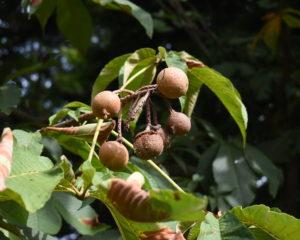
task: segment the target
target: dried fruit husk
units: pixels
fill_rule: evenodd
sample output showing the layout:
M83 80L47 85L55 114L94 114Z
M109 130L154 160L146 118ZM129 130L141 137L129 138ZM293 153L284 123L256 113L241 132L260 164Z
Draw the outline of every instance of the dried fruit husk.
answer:
M108 119L118 115L119 112L121 108L121 102L118 96L114 93L110 91L105 91L98 93L94 98L92 102L92 110L94 115L99 118L104 119Z
M132 183L127 182L121 179L116 179L111 180L110 186L108 190L107 196L112 202L116 207L122 215L129 219L134 221L145 222L157 222L166 218L170 215L162 209L153 209L151 205L148 200L149 196L149 193L141 189L136 185Z
M187 76L184 71L178 68L174 67L169 67L164 69L159 73L157 77L158 91L165 97L171 99L175 99L185 95L188 89L188 84L189 82Z
M138 157L145 160L152 159L158 156L162 153L164 148L164 144L163 140L159 134L155 131L151 130L147 130L137 134L135 138L134 145L135 152Z
M118 171L122 169L127 165L129 157L129 154L127 148L122 144L117 141L109 141L104 143L101 147L99 151L99 156L100 160L104 166L111 170L116 171Z
M189 117L183 113L172 110L166 122L167 127L171 133L172 134L176 136L182 136L189 132L191 128L191 121Z
M185 239L182 233L180 232L177 233L167 227L165 227L160 229L149 231L145 231L140 234L140 236L141 240L185 240Z
M161 137L163 141L164 145L164 149L167 149L171 144L171 135L167 129L165 128L159 128L157 131L157 132Z

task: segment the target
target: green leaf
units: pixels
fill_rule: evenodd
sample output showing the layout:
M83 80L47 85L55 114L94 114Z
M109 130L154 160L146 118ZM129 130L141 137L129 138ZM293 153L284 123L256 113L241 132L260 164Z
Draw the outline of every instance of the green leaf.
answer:
M62 222L61 223L61 218L57 211L54 207L51 200L46 203L46 205L42 208L33 213L29 213L23 208L16 203L12 201L6 201L0 203L0 215L4 217L9 223L26 226L41 232L49 234L56 234L60 230Z
M185 72L187 72L187 65L176 52L172 51L168 51L170 52L167 52L165 59L168 67L176 67L184 71Z
M131 75L132 75L133 71L135 68L142 60L150 58L152 59L155 58L155 54L156 52L154 49L150 48L143 48L138 50L137 50L129 56L126 60L124 64L124 68L123 85L125 86L127 85Z
M121 236L118 230L113 229L109 229L109 230L99 233L93 236L84 236L79 238L79 240L110 240L108 239L115 240L122 240Z
M163 190L155 191L151 190L148 200L154 210L161 211L167 213L168 217L162 221L171 221L175 220L182 221L196 221L203 218L204 214L201 210L205 209L208 201L204 198L200 198L188 193L176 192L169 190Z
M256 227L272 237L276 239L285 240L298 240L300 235L300 220L292 216L285 213L280 213L273 211L271 211L269 207L262 205L254 205L247 208L237 207L233 208L231 211L239 220L248 226Z
M81 53L85 53L88 48L93 31L92 21L87 9L83 3L79 0L58 0L57 3L57 24L60 31L61 31L65 38L69 40L75 47L79 49Z
M35 13L43 29L44 29L47 23L49 18L53 13L55 9L57 4L57 0L43 0L39 5Z
M59 121L65 118L71 110L69 109L64 109L66 108L62 109L58 112L50 117L49 118L49 125L53 125Z
M202 220L201 222L197 222L190 230L188 234L187 240L195 240L198 236L200 232L200 228Z
M20 100L21 94L21 89L14 84L10 83L8 83L0 87L0 111L8 115L10 114L14 106L18 104Z
M234 87L230 80L223 76L219 73L207 67L201 68L193 68L188 72L200 81L210 89L216 95L226 108L230 114L237 124L240 130L243 137L244 143L246 140L246 131L248 118L246 109L241 100L240 96L238 92Z
M196 240L241 240L239 239L248 240L255 240L255 239L250 230L248 230L246 226L239 221L234 215L230 213L226 213L225 215L220 218L216 218L212 213L208 213L205 218L205 220L201 224L200 234Z
M118 77L121 68L126 60L131 54L125 54L115 58L108 63L104 67L100 72L96 80L93 85L92 92L92 100L95 96L95 95L102 91L106 89L109 84L115 79Z
M299 28L300 26L300 19L297 17L295 17L291 15L286 13L287 14L283 14L282 17L283 21L286 23L288 27L293 28Z
M213 163L213 174L215 181L217 184L217 189L218 193L222 194L228 203L232 206L241 205L245 206L250 204L253 201L255 196L254 191L254 187L256 183L256 177L250 169L241 149L237 147L232 144L226 143L222 143L218 151L217 155Z
M126 0L108 0L110 1L104 0L93 0L94 2L99 4L106 8L121 11L131 15L137 19L144 28L146 31L147 35L151 38L153 33L153 21L151 15L147 12L135 4L130 1Z
M256 240L276 240L265 232L257 228L250 228L250 229L252 233L255 237Z
M150 57L142 60L137 64L131 72L126 82L122 87L134 91L140 88L145 85L149 85L154 79L154 78L156 71L156 57ZM127 64L125 62L125 70L126 68Z
M30 133L20 130L14 130L13 132L15 139L13 149L13 160L11 173L5 182L8 189L1 193L0 195L4 195L6 199L10 199L16 201L21 205L25 207L28 211L33 212L43 207L51 196L52 191L63 177L63 172L59 165L54 167L50 159L40 156L42 150L42 146L40 143L41 137L39 133Z
M266 176L268 178L269 188L269 193L274 197L275 197L278 191L279 187L283 180L283 176L282 171L273 164L260 150L248 144L247 145L245 149L245 156L249 164L254 171L262 176Z
M94 210L89 206L80 209L82 202L71 195L66 193L58 192L53 194L54 205L66 221L76 229L80 233L84 235L93 235L99 232L106 230L108 226L104 224L99 222L98 216Z
M183 112L185 112L187 116L191 117L192 114L197 101L200 90L203 84L201 80L200 82L199 79L192 74L191 73L192 70L189 69L187 73L187 74L189 81L189 85L188 90L186 94L183 108Z
M82 172L81 179L82 177L83 183L83 188L86 189L92 185L93 179L96 172L95 168L92 165L89 161L85 161L80 167L80 169Z

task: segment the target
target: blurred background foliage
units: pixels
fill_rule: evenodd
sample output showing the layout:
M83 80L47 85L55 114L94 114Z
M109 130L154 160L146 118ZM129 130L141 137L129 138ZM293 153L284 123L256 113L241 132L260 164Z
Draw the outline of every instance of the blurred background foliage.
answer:
M179 51L184 50L220 72L231 80L240 93L249 115L246 149L242 148L238 129L226 110L207 88L202 88L193 115L193 130L186 136L174 139L171 148L157 160L182 187L197 194L208 195L211 210L226 210L234 206L261 203L278 208L300 218L300 147L300 128L299 124L300 88L300 2L295 0L270 0L244 1L222 0L216 1L174 0L153 1L97 0L90 1L44 0L42 4L28 7L28 1L10 0L0 0L0 110L0 125L36 131L35 130L48 124L48 118L69 102L79 101L89 105L93 83L106 63L116 57L144 47L155 48L162 46L169 50ZM62 150L54 143L45 138L46 153L54 158L60 155ZM114 89L118 85L114 83L108 87Z

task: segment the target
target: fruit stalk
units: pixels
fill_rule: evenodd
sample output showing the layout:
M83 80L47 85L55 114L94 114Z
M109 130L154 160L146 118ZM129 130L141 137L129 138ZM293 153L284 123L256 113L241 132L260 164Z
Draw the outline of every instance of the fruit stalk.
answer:
M95 147L99 134L99 132L101 128L102 122L103 124L103 119L99 119L97 123L96 130L94 135L92 144L89 154L87 161L90 162L92 161L92 157L94 152Z

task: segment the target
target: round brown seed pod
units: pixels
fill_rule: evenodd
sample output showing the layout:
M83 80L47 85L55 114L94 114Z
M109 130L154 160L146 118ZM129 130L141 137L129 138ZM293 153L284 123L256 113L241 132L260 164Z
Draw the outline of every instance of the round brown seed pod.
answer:
M118 96L114 93L110 91L104 91L99 93L94 97L94 98L92 102L92 110L94 115L99 118L104 119L108 119L113 117L117 115L119 112L121 108L121 102Z
M151 130L147 130L142 132L141 132L136 135L134 143L134 148L136 155L140 158L145 160L152 159L158 156L162 153L164 148L164 144L163 140L159 134L155 131Z
M171 136L167 129L165 128L159 128L157 131L157 132L161 137L163 141L164 145L164 149L168 148L170 146L171 142Z
M104 166L111 170L116 171L118 171L122 169L127 165L129 157L129 154L127 148L123 145L117 141L109 141L104 143L101 147L99 151L99 156L100 160Z
M115 178L111 180L109 188L107 194L108 200L109 198L122 215L129 219L134 221L145 222L156 222L167 218L170 215L162 209L159 210L157 209L154 210L148 200L149 196L149 193L141 189L136 184L124 181L124 180Z
M171 133L172 134L176 136L182 136L189 132L191 128L191 122L189 117L183 113L172 110L166 122L167 126L167 127Z
M184 71L178 68L174 67L169 67L164 69L159 73L157 77L158 91L165 97L171 99L175 99L180 97L181 96L185 95L188 89L188 80L187 76Z

